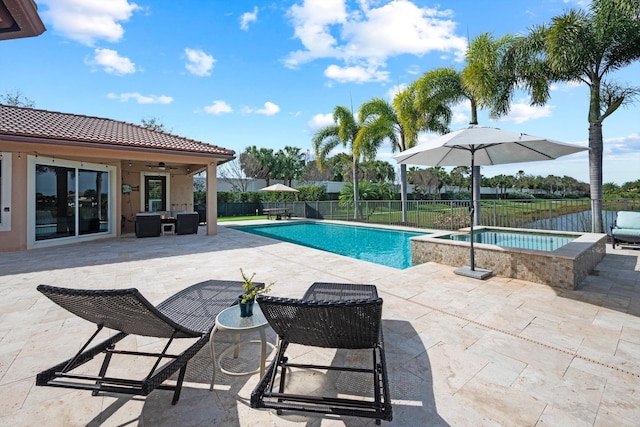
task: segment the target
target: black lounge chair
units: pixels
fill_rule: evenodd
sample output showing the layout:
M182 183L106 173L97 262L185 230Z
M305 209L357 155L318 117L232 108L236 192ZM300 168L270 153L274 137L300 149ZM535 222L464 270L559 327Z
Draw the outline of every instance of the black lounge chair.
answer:
M279 337L279 342L276 356L252 393L250 405L254 408L273 408L280 413L284 410L373 418L380 424L380 420L391 421L392 417L381 323L382 299L378 297L376 287L372 285L339 284L331 283L314 283L300 300L259 295L257 301L266 318ZM365 374L373 379L373 395L361 399L343 398L287 393L285 389L287 370L291 368L331 370ZM328 366L290 363L285 353L291 343L309 346L340 349L372 349L373 359L371 368L343 366Z
M105 290L86 290L62 288L45 285L40 285L36 288L54 302L74 314L97 325L97 330L72 358L38 374L35 385L91 390L95 396L100 392L110 392L145 396L155 389L174 390L172 404L176 404L179 398L188 361L207 343L217 315L223 310L237 302L242 282L209 280L189 287L175 294L154 307L137 289ZM143 379L118 378L107 376L107 370L113 355L136 356L155 358L153 366ZM161 353L156 353L116 350L115 345L129 334L169 339ZM90 361L100 353L105 353L104 360L97 376L71 372ZM168 354L169 348L175 338L192 338L195 342L179 354ZM119 331L115 335L88 349L89 345L104 327ZM178 377L175 385L162 384L178 371Z

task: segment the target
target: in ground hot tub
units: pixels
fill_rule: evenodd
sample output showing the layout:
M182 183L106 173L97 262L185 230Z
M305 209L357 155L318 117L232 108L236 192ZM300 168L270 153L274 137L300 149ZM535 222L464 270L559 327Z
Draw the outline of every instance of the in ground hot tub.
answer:
M569 233L553 231L490 227L477 227L474 231L474 243L475 267L492 270L495 275L530 281L567 289L576 289L584 279L595 267L605 255L606 235L590 233ZM459 267L469 265L470 245L468 228L456 232L444 232L411 238L413 264L433 262Z

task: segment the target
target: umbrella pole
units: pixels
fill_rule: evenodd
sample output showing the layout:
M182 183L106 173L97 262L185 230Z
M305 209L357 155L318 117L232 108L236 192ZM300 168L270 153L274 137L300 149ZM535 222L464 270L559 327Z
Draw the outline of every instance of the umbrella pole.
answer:
M472 190L470 200L470 210L469 208L470 216L470 270L475 271L474 243L474 218L475 204L473 190L476 176L473 172L474 168L474 152L472 149L471 154L471 160L472 182Z
M475 268L474 243L474 211L475 209L473 192L472 190L470 201L471 204L469 209L471 222L470 223L470 266L466 267L462 267L454 270L455 274L461 275L477 279L484 279L488 277L492 274L492 270L478 269ZM470 151L471 155L471 170L473 171L475 165L475 161L474 157L475 153L475 149L472 147ZM472 172L472 189L473 187L475 177Z

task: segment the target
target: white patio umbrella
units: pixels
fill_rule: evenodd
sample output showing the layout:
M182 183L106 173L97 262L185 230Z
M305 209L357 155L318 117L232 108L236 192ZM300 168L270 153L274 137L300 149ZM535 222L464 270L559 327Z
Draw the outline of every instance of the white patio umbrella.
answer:
M463 166L470 165L472 171L475 165L492 165L549 160L586 150L587 147L564 143L544 138L494 128L472 125L466 128L451 132L402 152L393 157L400 164L409 164L431 166ZM483 279L492 273L488 270L476 270L474 259L474 240L473 229L474 201L472 192L470 214L471 218L470 241L470 266L455 270L457 274Z
M293 188L279 183L278 183L263 188L258 191L273 192L299 192L299 190ZM276 208L277 206L277 201L276 203ZM280 198L278 195L278 199ZM286 202L285 205L286 207Z
M299 192L299 190L293 188L279 183L277 183L261 189L259 191L280 192Z

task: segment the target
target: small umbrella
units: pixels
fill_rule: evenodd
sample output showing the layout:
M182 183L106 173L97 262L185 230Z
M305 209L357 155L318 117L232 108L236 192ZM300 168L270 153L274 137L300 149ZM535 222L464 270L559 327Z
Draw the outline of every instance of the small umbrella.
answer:
M258 191L277 192L299 192L299 190L293 188L279 183L277 183L261 189ZM276 202L276 206L277 208L277 204ZM279 219L279 217L276 218Z
M472 171L475 165L491 165L550 160L589 149L585 147L563 143L522 133L501 130L501 129L471 125L471 126L449 133L400 153L393 158L400 164L414 164L430 166L463 166L470 165ZM470 213L471 217L470 242L470 267L457 269L455 273L477 278L484 278L492 273L487 270L476 270L474 259L473 211L474 201L472 192Z
M281 192L299 192L299 190L292 188L282 184L278 183L279 184L274 184L267 187L265 187L259 190L260 191Z

